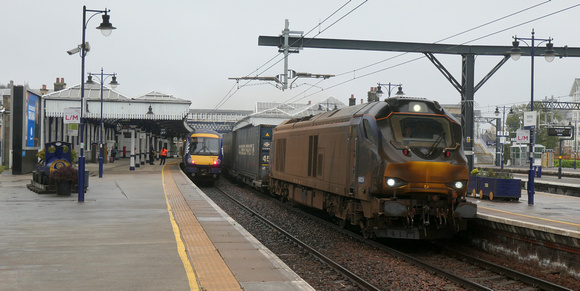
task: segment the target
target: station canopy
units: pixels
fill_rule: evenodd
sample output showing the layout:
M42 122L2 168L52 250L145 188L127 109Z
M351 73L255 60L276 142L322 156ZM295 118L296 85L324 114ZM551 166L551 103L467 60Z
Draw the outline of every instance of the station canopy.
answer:
M103 86L101 100L101 87L99 83L84 85L84 96L85 108L83 115L85 122L96 124L100 123L102 117L104 123L108 126L114 126L118 130L134 125L140 128L156 134L169 137L182 136L192 131L191 127L187 123L187 118L191 101L180 99L173 96L153 91L136 98L130 98L114 90L107 86ZM63 117L65 108L79 108L81 104L81 86L77 85L72 87L51 93L43 96L46 117Z

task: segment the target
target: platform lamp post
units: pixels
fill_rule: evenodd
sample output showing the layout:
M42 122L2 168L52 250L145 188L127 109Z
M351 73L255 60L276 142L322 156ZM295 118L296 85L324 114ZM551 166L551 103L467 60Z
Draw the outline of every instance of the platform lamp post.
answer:
M501 132L501 137L509 137L509 134L505 136L505 124L506 118L505 116L506 106L503 106L503 113L502 122L501 127L502 125ZM503 172L504 166L504 150L505 138L503 143L502 141L501 144L501 153L500 157L501 161L501 169ZM499 107L497 107L494 113L497 117L499 114ZM513 109L509 106L510 110L508 114L509 115L513 114Z
M552 62L555 58L556 55L553 48L552 38L545 39L535 38L535 33L532 28L531 38L520 38L516 36L513 37L514 41L512 42L513 48L508 52L513 60L517 61L522 56L522 51L519 47L519 41L523 41L530 48L531 70L531 96L530 111L534 112L534 61L536 53L536 46L535 42L538 41L537 47L546 41L546 49L543 54L547 62ZM528 172L528 205L534 205L534 179L535 173L533 164L534 160L534 134L535 124L530 129L530 168ZM530 41L529 44L525 41Z
M109 84L114 90L119 84L116 79L116 73L111 74L107 74L103 73L103 68L101 68L100 79L99 77L100 87L100 100L101 98L100 105L100 138L99 161L99 178L102 178L103 174L103 158L104 154L103 143L103 83L107 78L112 76L112 80ZM87 84L94 84L94 81L92 79L93 75L97 76L96 74L88 73L88 77Z
M386 84L378 83L377 82L378 85L376 95L377 93L377 98L381 99L380 98L384 93L381 86L387 86L388 98L390 98L392 90L396 87L398 88L398 90L395 94L395 96L400 97L405 95L403 91L402 90L402 84L391 84L390 82Z
M89 45L86 41L86 29L89 21L95 16L102 13L102 23L96 28L100 30L104 36L109 36L115 28L109 21L110 17L107 13L111 10L104 9L106 10L90 10L83 6L82 40L81 44L77 48L67 51L70 55L77 53L80 53L81 59L81 99L80 122L80 147L79 164L78 187L78 202L84 202L85 168L84 145L84 124L83 113L85 105L84 102L84 91L85 59L86 55L90 49ZM87 20L87 12L93 13Z

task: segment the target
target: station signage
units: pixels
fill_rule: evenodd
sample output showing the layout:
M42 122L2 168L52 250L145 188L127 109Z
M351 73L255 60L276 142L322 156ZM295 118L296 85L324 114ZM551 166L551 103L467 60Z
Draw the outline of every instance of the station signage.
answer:
M64 114L63 123L66 124L80 124L80 107L70 107L64 109Z
M524 130L518 129L516 132L516 142L519 143L529 144L530 142L530 130Z
M535 128L537 123L537 113L536 111L532 111L530 112L524 112L524 128Z
M571 128L561 127L551 127L553 128L548 128L548 136L554 136L567 137L571 137L572 135L572 130Z

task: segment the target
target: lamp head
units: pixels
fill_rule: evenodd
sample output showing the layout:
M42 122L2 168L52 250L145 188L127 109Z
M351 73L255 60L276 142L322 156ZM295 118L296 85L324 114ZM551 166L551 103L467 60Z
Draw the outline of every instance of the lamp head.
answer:
M553 50L553 45L550 40L546 45L546 49L543 55L544 55L546 61L548 62L552 62L555 58L556 55L554 49Z
M497 116L499 115L499 109L497 106L494 113L496 117Z
M515 40L512 43L512 49L508 52L513 60L516 61L521 57L522 53L521 49L519 47L519 41Z
M112 80L109 84L114 90L119 84L116 79L116 75L114 75L112 76Z
M380 99L381 97L384 93L381 88L381 86L382 85L378 84L376 93L377 99Z
M89 72L89 74L87 78L86 84L94 84L96 83L92 80L92 76Z
M402 90L402 85L400 85L398 86L398 90L395 95L395 96L400 97L404 96L405 94Z
M116 29L110 22L110 14L109 16L105 10L105 14L102 15L102 19L103 19L102 23L97 27L95 28L99 29L104 36L109 36L112 32L112 30Z

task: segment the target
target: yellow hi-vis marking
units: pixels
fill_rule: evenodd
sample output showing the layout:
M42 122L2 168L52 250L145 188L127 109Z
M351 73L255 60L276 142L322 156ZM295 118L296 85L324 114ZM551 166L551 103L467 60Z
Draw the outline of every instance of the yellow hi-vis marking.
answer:
M165 180L165 176L164 172L165 166L170 165L170 164L164 165L162 172L162 182L167 205L170 219L172 227L176 240L177 245L178 253L183 263L186 273L189 282L190 290L195 291L199 291L199 285L196 278L192 265L189 259L185 250L185 246L181 238L180 230L176 222L167 194Z

